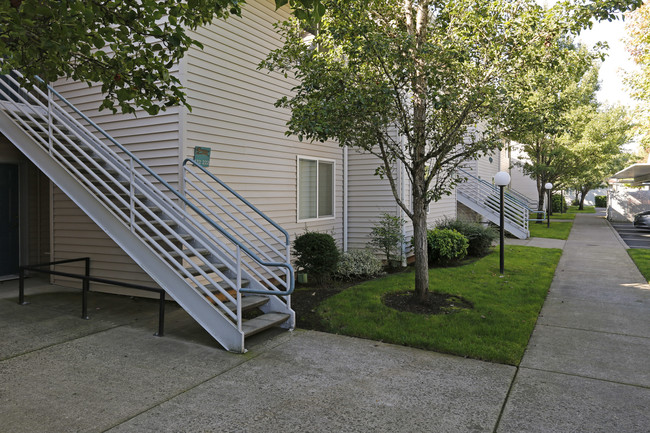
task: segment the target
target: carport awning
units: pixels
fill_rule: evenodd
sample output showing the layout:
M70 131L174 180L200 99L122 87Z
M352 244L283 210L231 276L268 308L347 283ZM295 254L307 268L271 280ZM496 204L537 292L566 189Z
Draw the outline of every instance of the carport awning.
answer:
M634 186L638 186L650 184L650 163L636 163L618 172L610 178L619 183L630 183Z

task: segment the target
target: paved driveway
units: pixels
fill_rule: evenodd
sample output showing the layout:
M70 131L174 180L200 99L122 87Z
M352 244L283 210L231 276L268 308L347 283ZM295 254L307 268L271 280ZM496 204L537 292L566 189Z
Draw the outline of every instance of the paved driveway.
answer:
M611 223L611 224L629 248L650 249L650 230L635 228L631 222L629 223Z

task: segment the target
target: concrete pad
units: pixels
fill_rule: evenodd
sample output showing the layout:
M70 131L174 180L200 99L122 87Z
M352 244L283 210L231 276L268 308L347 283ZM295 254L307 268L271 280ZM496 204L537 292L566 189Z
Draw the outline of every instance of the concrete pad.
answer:
M588 288L585 285L563 279L561 283L553 283L550 294L554 297L562 297L618 304L633 305L650 307L650 291L638 288L634 285L615 287L606 282L602 283L600 282L590 284Z
M548 295L538 319L538 325L552 325L594 331L605 332L650 338L650 315L648 315L648 306L640 302L636 305L577 299L570 297L561 297L554 295Z
M29 305L23 306L4 300L0 300L0 314L3 324L0 334L0 360L6 359L15 356L53 345L85 336L100 331L112 328L115 324L99 320L85 321L79 316L75 316L41 308L33 308Z
M0 395L0 430L13 433L28 432L93 432L102 431L188 390L248 360L246 356L230 354L222 350L170 339L155 337L127 327L119 327L3 361L0 365L0 381L2 388ZM211 396L216 409L223 394Z
M538 371L521 368L518 373L500 422L497 432L504 433L545 433L588 432L592 433L635 432L647 432L650 425L650 389L548 372Z
M442 432L479 431L492 432L515 371L513 367L454 357L376 342L307 331L296 331L291 339L251 360L110 430L114 433L122 432L273 431L293 432L372 431L431 431Z
M640 386L650 387L650 369L647 364L650 357L650 339L646 338L549 326L537 326L532 336L524 357L520 365L522 367L569 374Z
M566 242L565 240L544 238L534 238L522 239L517 239L509 238L504 242L508 245L512 245L527 246L545 248L556 248L560 249L564 248Z

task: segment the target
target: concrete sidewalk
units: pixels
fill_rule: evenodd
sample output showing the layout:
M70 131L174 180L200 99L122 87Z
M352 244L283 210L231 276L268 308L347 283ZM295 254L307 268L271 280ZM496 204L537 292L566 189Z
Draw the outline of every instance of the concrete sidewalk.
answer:
M375 342L309 331L279 332L272 338L261 335L249 343L249 352L242 356L223 351L181 309L168 307L165 338L155 338L157 302L90 293L90 321L80 320L80 296L78 291L65 290L52 293L52 285L27 289L28 306L17 306L15 288L5 283L0 286L0 327L0 432L233 432L441 431L493 431L517 368Z
M578 216L566 245L550 293L521 366L517 368L358 339L308 331L278 332L269 340L263 334L250 342L247 355L225 353L182 310L168 305L165 338L155 338L157 302L92 293L90 299L90 321L81 320L79 291L54 288L31 279L27 294L30 306L16 305L16 282L0 282L0 432L255 432L422 431L449 432L596 431L637 432L650 431L650 321L650 291L605 221L596 216Z
M578 214L556 271L550 291L508 397L498 428L499 432L650 432L650 288L604 218L595 214Z

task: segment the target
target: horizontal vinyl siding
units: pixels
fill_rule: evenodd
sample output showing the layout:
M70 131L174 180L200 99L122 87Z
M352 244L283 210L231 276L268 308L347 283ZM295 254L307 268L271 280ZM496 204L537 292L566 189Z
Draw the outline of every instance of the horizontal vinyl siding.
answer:
M431 202L427 216L428 227L432 228L443 219L448 218L453 219L457 217L456 195L454 190L451 195L442 197L438 202Z
M478 159L477 163L478 171L480 178L488 182L492 183L495 174L500 171L500 151L497 149L489 154L485 155ZM492 162L490 162L490 158L492 158Z
M54 249L54 261L87 257L91 257L91 275L95 277L104 278L157 287L151 278L105 233L71 200L56 186L53 193L53 229ZM83 273L83 262L56 266L58 271L77 273ZM74 287L81 287L81 281L58 276L54 276L55 283L68 285ZM126 293L123 289L93 283L92 287L96 290L108 291L118 293Z
M381 218L382 214L400 215L400 209L392 193L389 182L386 178L382 179L374 174L376 169L381 163L379 158L371 154L361 153L351 149L349 153L349 188L348 211L349 215L348 242L348 249L362 249L367 247L372 229Z
M56 83L55 88L67 99L95 123L173 186L178 186L179 148L179 108L174 108L155 116L151 116L140 110L134 115L114 115L109 111L97 111L103 99L98 87L90 87L80 82L62 81ZM157 286L149 276L98 226L69 198L56 187L53 196L52 214L53 224L53 260L87 257L91 257L91 274L96 277L111 279L152 286ZM130 292L126 289L98 284L92 284L93 289L118 293L135 293L142 295L144 291ZM58 270L77 273L82 272L83 263L59 266ZM80 281L56 277L56 283L80 286ZM91 127L89 129L115 150L120 156L124 157L123 153Z
M195 146L211 148L210 171L221 179L287 230L293 238L306 230L332 233L340 246L342 241L342 151L335 142L307 144L285 134L289 111L273 107L275 101L288 93L296 83L279 75L256 69L271 50L282 45L271 24L287 16L284 11L276 12L274 1L250 1L243 7L242 18L233 17L225 21L216 21L211 26L198 29L195 36L204 46L204 50L192 48L186 57L184 78L192 111L185 114L184 157L192 157ZM335 218L297 222L297 156L330 160L335 162Z

